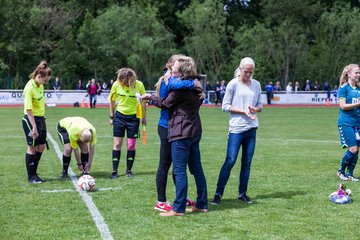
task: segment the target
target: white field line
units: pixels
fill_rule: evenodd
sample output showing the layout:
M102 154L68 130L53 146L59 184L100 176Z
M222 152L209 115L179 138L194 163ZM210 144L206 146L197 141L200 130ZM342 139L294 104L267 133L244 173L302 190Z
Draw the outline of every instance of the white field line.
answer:
M70 189L60 189L58 190L41 190L41 192L50 193L55 193L70 192L74 192L78 190ZM96 191L101 191L116 190L120 190L121 188L122 187L117 187L113 188L109 187L111 188L96 188Z
M78 180L75 174L69 165L69 169L68 172L72 182L74 186L79 193L81 197L86 205L97 227L102 238L103 239L109 240L113 240L113 237L104 219L99 211L96 206L91 197L86 191L82 191L77 184ZM57 155L60 161L62 162L62 152L61 152L57 143L53 138L49 132L48 131L47 135L52 144Z

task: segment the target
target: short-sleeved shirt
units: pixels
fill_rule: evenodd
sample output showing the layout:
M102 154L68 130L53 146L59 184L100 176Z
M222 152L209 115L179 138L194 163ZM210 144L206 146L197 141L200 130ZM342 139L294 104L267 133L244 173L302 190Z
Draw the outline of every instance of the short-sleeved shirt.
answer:
M125 115L131 115L136 114L136 108L138 101L136 97L137 93L141 95L146 93L145 88L142 82L138 80L136 80L135 88L130 88L124 85L121 85L118 80L112 85L111 90L109 96L109 100L112 101L118 101L116 109L119 112Z
M88 128L92 131L93 137L91 142L89 142L93 145L97 143L96 135L96 131L94 127L84 118L80 117L68 117L59 121L59 125L64 128L65 128L69 135L70 144L73 149L77 149L78 147L78 142L80 135L80 134L83 130Z
M37 86L34 79L32 79L27 82L23 91L24 107L24 114L27 115L27 110L31 109L33 113L33 115L39 117L43 117L45 114L45 103L44 88L42 84L39 85L41 86Z
M340 109L339 114L338 121L338 125L356 126L360 126L360 108L353 108L355 109L348 110L344 110ZM346 84L341 85L338 90L338 99L345 99L346 103L349 104L355 103L359 102L360 94L360 88L356 87L355 88L351 87L348 83L344 83Z

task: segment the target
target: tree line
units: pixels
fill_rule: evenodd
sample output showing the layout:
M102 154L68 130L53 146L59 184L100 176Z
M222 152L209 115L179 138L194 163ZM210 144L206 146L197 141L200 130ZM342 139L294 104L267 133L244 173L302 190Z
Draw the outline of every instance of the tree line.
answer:
M332 85L338 85L338 78L343 67L350 63L358 63L360 58L360 23L359 1L351 0L179 0L94 0L90 1L68 0L0 0L0 88L22 88L28 79L28 76L42 59L48 61L55 75L60 77L63 89L73 89L79 79L86 81L92 78L108 82L115 77L115 72L122 67L132 67L148 89L152 89L167 60L172 54L180 53L192 56L196 61L199 73L206 74L212 85L217 80L230 80L242 57L249 56L255 60L256 66L254 77L264 84L268 81L280 81L283 86L296 81L303 85L307 79L323 83L327 81Z

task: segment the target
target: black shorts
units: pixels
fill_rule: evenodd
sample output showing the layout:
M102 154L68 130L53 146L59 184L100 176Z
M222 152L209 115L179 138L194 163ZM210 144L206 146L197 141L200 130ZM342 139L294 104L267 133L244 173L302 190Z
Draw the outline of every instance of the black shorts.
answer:
M63 145L70 143L70 141L68 133L66 129L60 126L59 122L57 125L57 134L60 141Z
M136 118L136 114L132 115L125 115L115 110L115 114L113 122L113 136L116 137L124 137L125 135L125 129L127 132L127 138L138 138L139 136L139 131L140 119Z
M30 135L29 137L30 132L31 132L33 127L31 124L29 119L27 115L24 115L22 119L22 124L24 132L26 137L27 145L30 146L36 146L44 144L46 144L47 137L47 133L46 126L45 117L40 117L34 116L35 121L39 136L34 140Z

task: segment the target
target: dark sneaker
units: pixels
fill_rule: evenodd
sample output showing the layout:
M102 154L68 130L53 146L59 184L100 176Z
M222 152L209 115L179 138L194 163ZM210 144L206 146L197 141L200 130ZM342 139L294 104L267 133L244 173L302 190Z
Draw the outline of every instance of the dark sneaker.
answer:
M65 179L69 176L68 175L66 172L62 172L60 176L58 177L61 179Z
M42 182L46 182L46 180L37 175L35 175L35 177L38 181Z
M36 184L44 182L39 179L39 177L38 179L36 175L35 175L28 180L30 184Z
M134 177L134 173L133 175L132 171L127 171L126 174L126 176L130 178Z
M238 199L246 203L251 204L252 202L250 198L251 197L249 197L245 194L243 194L239 196Z
M119 177L117 173L118 172L112 172L112 174L111 178L114 179Z
M221 197L219 195L215 195L212 201L211 202L212 205L219 205L220 203Z

